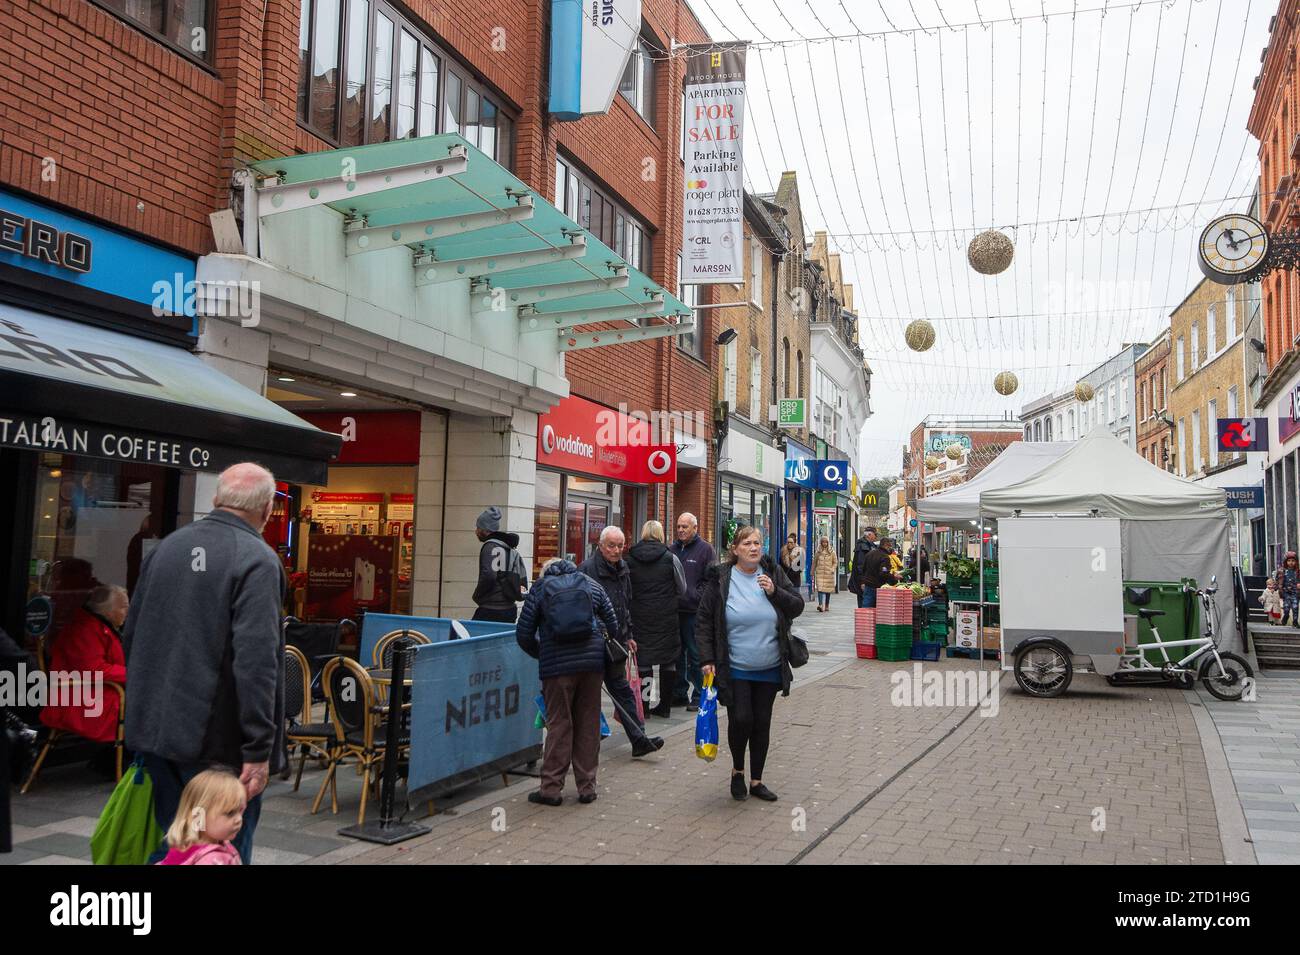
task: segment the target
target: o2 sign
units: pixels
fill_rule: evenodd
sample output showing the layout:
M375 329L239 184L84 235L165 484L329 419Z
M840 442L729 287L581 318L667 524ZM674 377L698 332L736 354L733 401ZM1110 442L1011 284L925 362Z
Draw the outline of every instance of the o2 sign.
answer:
M848 491L850 484L850 475L848 461L817 461L815 476L817 489L828 491Z

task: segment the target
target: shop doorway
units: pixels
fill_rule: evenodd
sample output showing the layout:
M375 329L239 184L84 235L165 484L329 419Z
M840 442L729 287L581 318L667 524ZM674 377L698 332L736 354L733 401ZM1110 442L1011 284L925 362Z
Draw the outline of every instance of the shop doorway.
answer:
M566 502L565 543L565 557L575 563L581 563L594 552L599 543L599 534L610 522L610 505L608 499L595 498L570 494Z

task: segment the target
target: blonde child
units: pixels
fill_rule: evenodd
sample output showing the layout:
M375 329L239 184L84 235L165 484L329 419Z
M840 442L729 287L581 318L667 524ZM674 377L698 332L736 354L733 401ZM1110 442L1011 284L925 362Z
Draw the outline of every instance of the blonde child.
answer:
M1270 623L1277 625L1281 623L1282 618L1283 602L1274 579L1268 578L1266 585L1266 590L1261 593L1260 602L1267 612Z
M183 791L176 816L165 837L170 851L157 865L240 865L242 860L230 841L240 832L246 801L246 789L237 776L226 770L211 769L201 772L191 779Z

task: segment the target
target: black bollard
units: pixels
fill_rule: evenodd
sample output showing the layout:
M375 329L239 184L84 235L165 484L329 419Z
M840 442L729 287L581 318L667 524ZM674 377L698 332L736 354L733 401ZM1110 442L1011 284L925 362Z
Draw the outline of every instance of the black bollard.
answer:
M389 707L386 729L385 755L381 784L379 821L343 828L339 834L390 846L430 831L430 826L415 823L401 822L396 819L394 807L397 782L401 729L408 695L405 680L408 658L412 651L413 643L404 637L395 642L390 674Z

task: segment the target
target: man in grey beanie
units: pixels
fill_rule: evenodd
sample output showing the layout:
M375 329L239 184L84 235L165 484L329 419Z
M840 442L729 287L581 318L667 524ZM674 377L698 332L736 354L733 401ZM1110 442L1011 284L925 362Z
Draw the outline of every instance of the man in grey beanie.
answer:
M475 532L482 545L480 552L478 582L473 594L476 610L472 619L511 623L515 622L517 613L516 604L523 599L528 580L526 566L518 551L519 535L500 530L502 512L497 506L490 506L477 517Z

